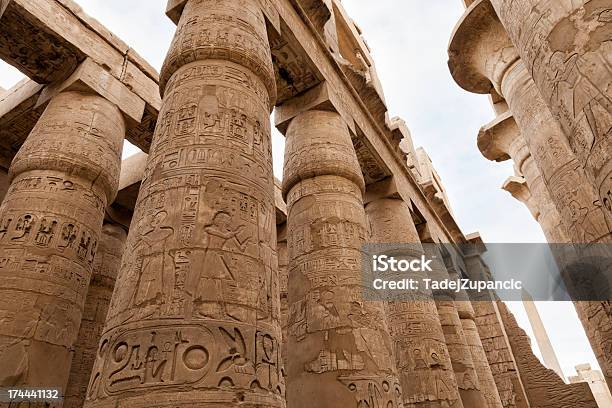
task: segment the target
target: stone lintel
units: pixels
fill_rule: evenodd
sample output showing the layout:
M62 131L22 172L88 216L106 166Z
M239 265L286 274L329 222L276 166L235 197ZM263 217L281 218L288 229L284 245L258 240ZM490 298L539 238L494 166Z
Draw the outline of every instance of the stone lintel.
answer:
M36 107L37 102L44 85L40 85L29 79L24 79L7 91L4 95L0 96L0 167L8 169L13 158L29 134L44 111L44 107Z
M418 158L411 135L411 133L404 120L398 117L395 117L391 119L390 118L388 126L391 131L393 139L393 145L397 145L399 150L398 154L400 154L405 161L411 171L417 182L421 179L422 174Z
M487 248L481 235L480 232L477 231L472 233L465 235L466 240L468 243L467 248L462 248L464 257L465 258L472 256L479 256L486 252Z
M459 86L470 92L482 94L490 93L493 87L499 84L506 64L497 64L494 60L514 60L518 57L511 42L499 20L489 0L475 0L467 9L455 27L451 38L448 51L449 57L448 66L453 77Z
M62 82L51 84L43 90L37 104L39 106L46 104L51 99L58 94L67 90L92 91L107 99L118 107L127 119L128 125L134 126L141 122L144 113L145 103L141 98L131 91L120 81L114 77L106 70L91 59L87 57L79 66L69 78Z
M7 91L7 90L0 86L0 98L2 98L2 97Z
M511 146L515 141L521 135L513 116L509 111L499 115L491 122L481 128L478 135L477 142L478 147L484 157L492 161L501 162L511 159Z
M293 98L276 107L274 117L276 128L284 135L290 123L295 117L304 112L312 110L317 110L332 111L338 113L346 123L353 134L356 134L355 123L350 113L344 109L340 99L336 93L332 90L327 82L323 82L304 93Z
M0 4L0 58L12 65L38 83L45 84L64 81L72 74L85 59L90 58L146 102L146 111L140 127L128 129L127 138L144 151L148 150L161 100L158 87L158 73L138 54L96 20L83 12L82 8L71 0L3 0Z
M364 198L364 205L377 200L386 198L399 199L403 199L400 195L395 181L392 176L384 179L384 180L369 184L366 187L366 192ZM412 204L406 203L410 206Z

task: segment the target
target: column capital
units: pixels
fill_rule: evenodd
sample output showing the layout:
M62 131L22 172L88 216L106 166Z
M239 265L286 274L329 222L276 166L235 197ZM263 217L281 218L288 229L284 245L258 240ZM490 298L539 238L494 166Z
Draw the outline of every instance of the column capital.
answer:
M306 92L284 102L275 108L274 115L275 126L282 134L286 134L289 125L294 118L305 112L312 110L328 111L336 113L340 115L352 133L356 135L356 127L355 122L350 112L339 95L330 86L328 82L324 81Z
M533 199L534 198L524 177L516 176L510 176L503 182L502 189L508 192L516 199L524 204L529 210L535 220L538 220L540 215L540 211Z
M282 191L285 201L292 188L302 180L325 175L339 176L351 181L358 187L362 194L365 194L365 182L351 139L348 128L342 117L338 113L322 110L311 110L300 113L293 119L287 131L287 141L285 151L285 161Z
M492 161L500 162L505 161L511 158L516 161L516 153L523 143L520 131L512 114L508 111L499 115L492 121L481 128L478 135L477 142L478 147L484 157Z
M114 77L105 69L90 58L86 58L78 67L69 78L63 81L51 84L43 89L36 103L37 107L43 106L60 93L66 91L76 91L96 94L106 99L118 107L129 124L135 125L141 122L144 112L145 106L145 102L120 81Z
M470 92L484 94L489 93L493 87L499 92L502 77L507 68L519 57L510 39L498 18L489 0L476 0L468 7L453 31L448 51L449 57L448 63L452 76L461 87Z

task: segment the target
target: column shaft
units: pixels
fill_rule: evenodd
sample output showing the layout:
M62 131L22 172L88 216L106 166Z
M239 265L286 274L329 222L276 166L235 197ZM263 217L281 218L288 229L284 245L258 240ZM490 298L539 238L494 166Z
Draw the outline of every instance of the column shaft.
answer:
M87 407L147 407L154 406L191 407L284 406L283 393L279 294L276 252L276 237L269 113L275 97L274 77L264 17L258 0L189 0L186 4L160 76L163 100L118 279L121 283L113 295L107 322L89 387Z
M597 206L597 196L569 145L567 139L545 104L524 64L520 60L510 66L503 77L501 87L523 137L547 187L551 198L558 210L566 231L573 243L606 242L610 240L610 230L606 223L601 206Z
M502 90L515 117L522 134L548 189L550 196L558 210L567 235L573 243L584 244L596 242L610 242L612 237L601 206L598 202L597 194L586 180L582 167L571 150L566 138L541 97L530 75L521 61L517 61L508 70L502 80ZM598 302L577 303L576 307L599 363L607 380L612 380L612 355L607 351L612 343L612 317L606 312L609 308L606 303Z
M584 167L604 206L608 224L612 225L612 44L612 8L608 0L561 0L557 1L543 0L524 0L518 1L490 0L533 78L546 104L568 137L569 144L576 155L580 166Z
M450 356L462 401L464 406L478 408L487 407L487 403L484 397L474 363L461 322L453 294L446 291L439 291L434 293L437 308ZM432 270L429 274L432 280L439 281L450 279L450 276L443 262L443 257L439 250L430 243L429 256L433 259Z
M386 316L394 346L395 361L402 389L404 406L436 408L449 407L463 407L449 353L435 303L432 296L430 301L418 299L413 300L385 302ZM407 204L399 199L380 199L367 204L366 209L370 231L370 243L411 243L420 245L420 239ZM426 273L416 273L411 278L416 279L426 278Z
M72 356L80 325L85 301L106 207L114 199L118 184L121 152L125 130L123 116L115 105L96 95L77 92L63 92L53 98L13 161L10 169L11 185L0 209L0 321L0 386L58 387L64 391L69 375Z
M364 181L350 137L347 126L337 113L323 111L309 111L294 118L287 131L283 192L287 199L288 217L287 221L289 307L287 387L288 406L295 408L328 408L362 406L401 407L401 390L395 373L391 341L386 325L382 302L364 301L364 289L361 276L362 248L366 238L366 222L363 204Z
M94 260L92 277L90 281L82 320L74 350L71 369L67 388L64 400L63 408L79 408L83 407L87 389L99 342L106 320L108 310L125 246L127 235L126 231L120 226L106 223L103 227L96 255Z
M457 295L456 304L462 327L478 378L483 396L489 408L502 408L500 396L482 343L478 331L475 320L475 312L469 297L465 291L461 290ZM451 279L458 279L457 273L450 273Z

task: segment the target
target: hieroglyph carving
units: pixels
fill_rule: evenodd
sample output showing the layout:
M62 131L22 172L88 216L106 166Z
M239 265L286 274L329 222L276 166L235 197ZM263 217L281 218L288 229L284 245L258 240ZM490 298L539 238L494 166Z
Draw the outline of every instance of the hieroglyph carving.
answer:
M297 116L290 124L287 133L283 192L287 199L288 210L287 229L289 292L287 405L295 408L318 407L402 407L400 387L395 373L391 340L388 333L381 302L364 301L361 272L361 248L366 238L366 224L363 200L364 183L347 127L336 112L310 111Z
M279 297L276 252L276 235L269 114L274 95L274 80L264 18L258 0L190 0L186 5L161 74L161 87L164 97L119 276L121 283L113 295L107 324L91 379L86 406L114 406L119 402L131 406L182 407L256 404L262 407L284 407L284 384L281 372Z
M423 299L385 302L385 310L391 337L394 343L394 355L403 394L404 407L428 406L432 407L463 407L440 320L432 294L423 291ZM371 243L421 243L407 203L398 199L378 199L366 205ZM412 279L422 279L427 277L424 272L417 272Z
M612 10L609 0L578 1L574 0L491 0L492 3L551 111L561 125L580 164L585 167L599 194L600 200L606 210L607 226L612 226L612 97Z
M12 183L0 210L0 371L0 386L66 387L73 350L78 332L106 206L114 200L118 184L121 152L125 129L122 116L117 107L99 96L74 92L63 92L53 99L13 161L10 171Z

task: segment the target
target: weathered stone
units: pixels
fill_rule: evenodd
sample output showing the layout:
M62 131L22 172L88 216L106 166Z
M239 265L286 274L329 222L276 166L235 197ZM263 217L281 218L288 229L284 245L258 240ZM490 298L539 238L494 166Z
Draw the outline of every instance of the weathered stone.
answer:
M59 387L64 392L70 370L71 354L76 342L106 206L114 200L119 179L120 156L125 130L123 118L117 107L98 95L70 91L61 93L52 99L28 138L17 154L10 168L11 185L0 209L0 251L4 259L0 273L2 277L0 308L5 320L0 327L0 368L0 386Z
M557 122L561 125L576 156L579 167L584 167L604 207L608 225L612 224L612 44L609 40L612 36L612 6L608 0L574 1L525 0L521 1L490 0L496 11L545 101Z
M398 406L401 402L401 393L394 367L391 340L388 333L382 303L364 300L361 273L361 248L366 238L366 222L363 204L364 182L346 124L337 113L326 111L309 111L296 116L288 127L285 157L283 192L287 198L288 214L287 220L289 316L288 339L287 396L288 406L298 408L315 406L325 408L344 406Z
M478 293L472 292L475 297L471 300L474 311L474 319L502 404L503 408L529 408L529 403L522 382L517 369L513 353L495 301L487 291ZM480 255L487 250L479 234L475 233L467 236L470 243L466 248L464 259L467 277L477 280L492 280L491 272Z
M435 295L437 308L445 338L462 401L464 406L478 408L487 406L466 337L457 308L454 293L447 291L437 291ZM443 254L436 248L431 246L432 253L428 254L428 258L432 259L432 272L428 273L430 279L438 281L449 280L450 276L443 261Z
M503 302L498 302L498 308L514 354L519 372L532 408L546 408L569 407L584 408L588 407L597 408L597 404L587 384L565 384L561 378L552 370L545 368L531 350L531 344L528 336L518 325L514 317Z
M95 361L99 343L106 320L108 310L124 250L127 233L122 227L111 224L104 224L93 265L93 271L89 286L80 328L74 347L71 369L67 388L65 394L63 408L82 408L85 400L89 380L93 365Z
M484 347L480 338L475 319L475 311L466 292L462 290L457 295L456 305L466 339L478 378L483 396L486 402L486 406L490 408L502 408L502 404L498 390L491 369L489 365ZM451 279L459 279L458 273L450 273Z
M162 105L136 207L118 280L122 282L113 295L107 323L90 384L86 407L107 407L119 405L138 407L158 405L162 400L174 407L255 405L263 407L284 407L284 385L281 368L279 309L275 217L269 115L274 96L274 79L264 17L258 0L234 1L191 0L186 4L161 74ZM187 41L187 38L209 35L210 42ZM143 364L129 364L137 358L143 358ZM220 35L227 30L233 32L231 36Z
M404 407L463 407L445 338L432 294L429 291L430 300L416 299L402 302L396 301L385 302L385 310L390 333L394 344L395 361L402 389ZM407 204L399 199L382 198L368 203L366 209L370 233L370 243L405 243L420 244L420 239ZM410 276L415 279L427 278L423 271Z

